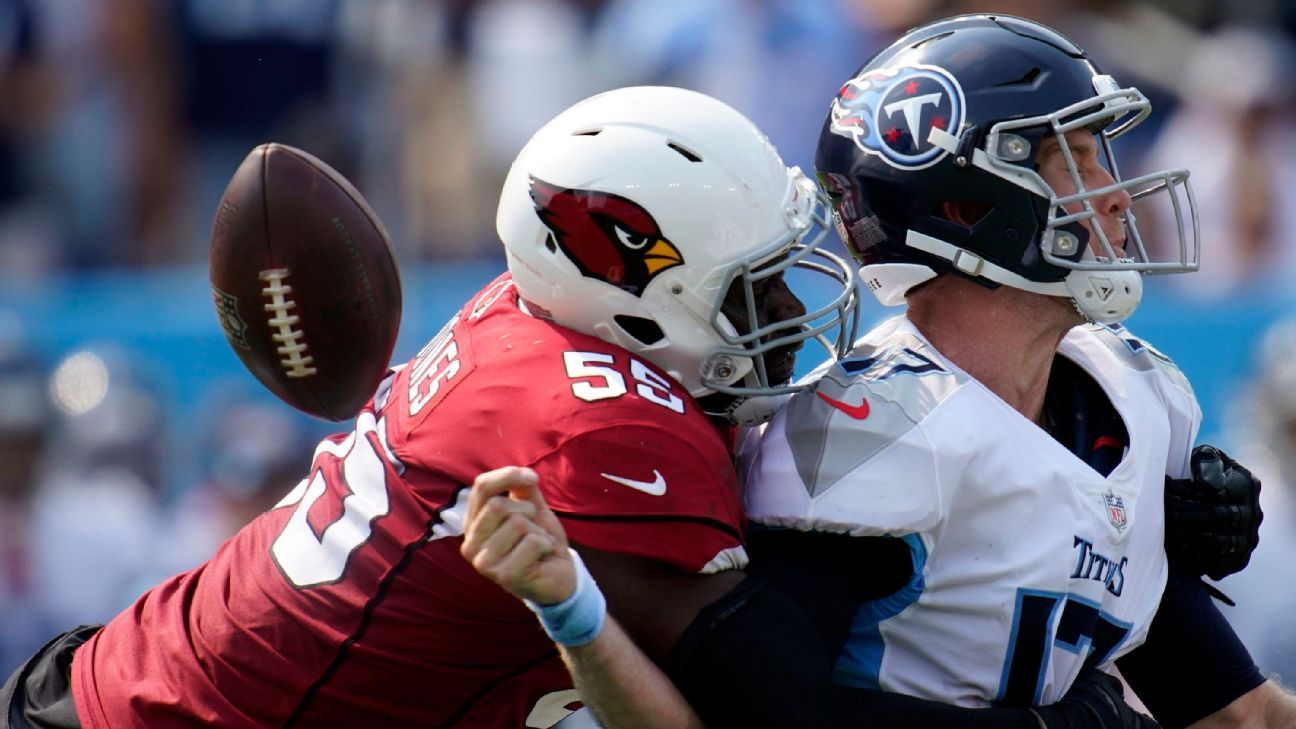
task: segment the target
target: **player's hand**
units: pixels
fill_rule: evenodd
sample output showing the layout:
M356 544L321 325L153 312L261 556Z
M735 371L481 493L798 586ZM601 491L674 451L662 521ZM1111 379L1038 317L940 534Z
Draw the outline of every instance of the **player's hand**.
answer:
M1113 676L1094 668L1087 668L1082 671L1066 694L1055 704L1036 707L1033 710L1044 729L1160 729L1160 725L1153 719L1137 712L1125 702L1122 684Z
M1259 502L1261 483L1250 472L1214 446L1202 445L1192 450L1189 479L1165 479L1166 547L1168 558L1177 567L1218 580L1245 567L1259 541L1259 529L1263 516Z
M529 468L506 467L478 475L469 496L461 553L478 572L519 597L542 605L559 604L575 591L576 575L564 530L539 491L537 474Z

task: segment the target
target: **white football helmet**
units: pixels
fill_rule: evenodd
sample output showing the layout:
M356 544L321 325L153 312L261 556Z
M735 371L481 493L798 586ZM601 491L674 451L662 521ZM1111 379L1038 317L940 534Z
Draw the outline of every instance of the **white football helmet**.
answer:
M605 92L574 105L539 130L516 158L503 187L496 226L507 253L508 267L521 296L541 315L567 327L619 345L666 370L696 398L717 392L741 396L782 394L795 388L767 378L761 354L815 337L839 357L854 339L858 298L854 265L818 247L830 223L826 198L798 168L787 168L765 136L744 116L715 98L680 88L634 87ZM752 296L752 284L794 267L806 268L831 278L837 294L827 304L793 319L765 322L751 331L739 332L720 309L733 280L744 282L749 320L760 310ZM824 335L836 329L835 341Z

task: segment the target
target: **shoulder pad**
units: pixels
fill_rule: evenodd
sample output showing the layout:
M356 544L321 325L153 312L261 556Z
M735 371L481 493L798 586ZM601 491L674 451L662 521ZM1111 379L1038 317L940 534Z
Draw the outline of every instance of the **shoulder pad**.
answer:
M1172 383L1189 393L1193 393L1191 385L1187 378L1172 360L1150 344L1119 324L1091 324L1081 327L1107 346L1122 363L1134 370L1142 372L1158 371Z
M907 334L896 334L878 343L864 343L827 370L812 387L793 396L786 410L787 433L802 480L812 497L897 440L919 423L967 378L948 369L922 340Z
M964 373L952 371L926 342L908 332L894 332L879 342L861 342L844 358L828 370L823 379L831 381L844 388L855 386L863 388L876 396L894 403L914 422L919 421L967 377Z

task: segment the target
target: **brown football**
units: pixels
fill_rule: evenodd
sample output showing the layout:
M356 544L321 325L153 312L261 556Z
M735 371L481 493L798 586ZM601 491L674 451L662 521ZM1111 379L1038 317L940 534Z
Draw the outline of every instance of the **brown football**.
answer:
M361 194L340 174L312 155L281 143L256 146L234 173L217 208L210 245L210 278L218 318L228 341L245 366L280 399L309 414L334 421L352 418L372 395L388 366L398 333L402 309L400 275L386 230Z

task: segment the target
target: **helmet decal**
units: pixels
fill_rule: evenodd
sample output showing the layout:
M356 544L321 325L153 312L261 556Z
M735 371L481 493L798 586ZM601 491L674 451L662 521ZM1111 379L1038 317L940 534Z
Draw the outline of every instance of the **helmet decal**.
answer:
M664 237L655 218L641 206L625 197L602 191L567 189L530 177L530 194L538 216L551 233L555 243L577 267L583 276L606 282L640 298L650 281L664 271L685 263L677 247Z
M833 133L850 138L866 153L877 155L889 164L900 169L920 169L936 163L947 151L928 142L928 135L933 126L957 137L964 120L965 107L962 89L952 75L940 67L918 64L895 68L867 71L846 82L833 102L830 114L830 127Z

